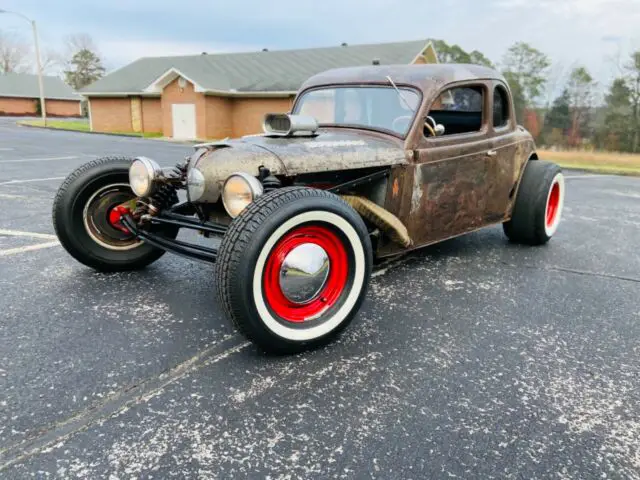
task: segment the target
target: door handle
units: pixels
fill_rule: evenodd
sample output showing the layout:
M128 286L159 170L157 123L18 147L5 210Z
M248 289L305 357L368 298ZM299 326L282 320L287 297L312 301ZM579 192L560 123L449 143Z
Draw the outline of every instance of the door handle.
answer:
M489 157L492 158L497 156L498 152L495 150L490 150L485 154Z

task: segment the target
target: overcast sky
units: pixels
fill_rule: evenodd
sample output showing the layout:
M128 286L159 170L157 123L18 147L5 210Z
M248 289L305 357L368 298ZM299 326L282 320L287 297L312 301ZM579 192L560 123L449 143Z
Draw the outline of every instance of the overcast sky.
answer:
M106 0L90 1L0 0L0 8L18 11L36 20L39 26L42 43L57 48L66 34L85 32L93 36L108 67L117 67L143 56L246 51L264 48L279 49L338 45L343 41L351 44L435 38L458 44L466 50L478 49L498 64L504 52L515 41L525 41L548 54L556 65L554 78L577 64L584 64L603 85L609 82L615 70L613 59L620 50L625 55L632 49L640 49L640 0L321 0L315 1L295 0L221 0L215 1L193 0L166 1L160 0ZM29 27L26 23L6 15L0 15L0 29L18 32Z

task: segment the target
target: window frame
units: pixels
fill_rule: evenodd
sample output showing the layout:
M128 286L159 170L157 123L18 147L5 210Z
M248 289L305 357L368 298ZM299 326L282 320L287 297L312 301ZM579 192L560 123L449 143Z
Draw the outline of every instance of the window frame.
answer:
M492 99L491 108L491 125L494 132L498 133L502 133L507 132L511 130L513 126L513 119L514 115L512 101L510 91L508 87L504 83L495 81L493 87ZM506 110L508 114L508 117L506 123L500 126L496 126L494 122L494 112L496 93L500 88L504 93L507 102L507 106Z
M319 123L320 128L340 128L362 130L387 134L405 141L410 136L419 114L420 114L421 106L424 100L422 91L413 85L402 83L396 83L397 88L401 90L405 89L409 90L418 95L417 109L414 113L409 127L404 135L393 130L358 124L335 124ZM294 103L291 108L291 113L295 115L300 101L304 95L313 91L322 90L344 88L386 88L395 90L393 86L387 83L367 83L352 82L348 83L344 83L320 85L310 87L300 92L296 97Z
M489 121L488 114L492 99L486 80L474 80L470 81L455 82L447 84L437 91L424 111L424 116L429 115L434 102L444 93L450 90L462 88L477 88L482 91L483 99L482 121L480 130L471 132L447 135L436 137L428 137L424 135L424 129L421 125L420 134L421 142L425 141L432 146L442 146L454 143L474 141L485 139L489 133Z

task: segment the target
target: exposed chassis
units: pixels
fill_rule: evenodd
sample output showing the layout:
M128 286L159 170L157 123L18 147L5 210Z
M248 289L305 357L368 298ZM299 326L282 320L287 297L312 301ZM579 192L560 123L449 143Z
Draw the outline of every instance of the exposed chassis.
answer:
M123 215L120 220L124 226L139 239L160 249L189 258L212 263L216 262L218 249L185 242L152 232L139 226L135 219L130 215ZM224 236L228 229L228 225L207 221L199 221L193 216L197 212L191 203L180 203L154 216L149 216L147 224L151 226L164 226L178 228L185 228L220 237ZM385 169L335 186L327 190L336 194L348 191L350 188L375 181L389 176L389 171Z
M212 263L216 262L218 249L185 242L152 232L139 226L131 215L123 215L121 219L122 224L139 239L158 248L189 258ZM185 228L221 237L227 232L228 226L208 221L202 222L190 216L176 212L186 210L191 206L187 204L180 204L170 209L150 218L148 224L152 226L164 226L176 228Z

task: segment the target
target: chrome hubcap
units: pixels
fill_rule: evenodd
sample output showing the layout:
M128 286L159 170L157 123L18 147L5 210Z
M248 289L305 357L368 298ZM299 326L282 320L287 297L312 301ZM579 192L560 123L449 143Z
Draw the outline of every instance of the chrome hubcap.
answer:
M297 304L304 304L313 301L323 288L329 275L330 264L327 252L321 247L313 243L306 243L296 247L287 254L281 267L279 277L280 287L285 297L290 301Z

